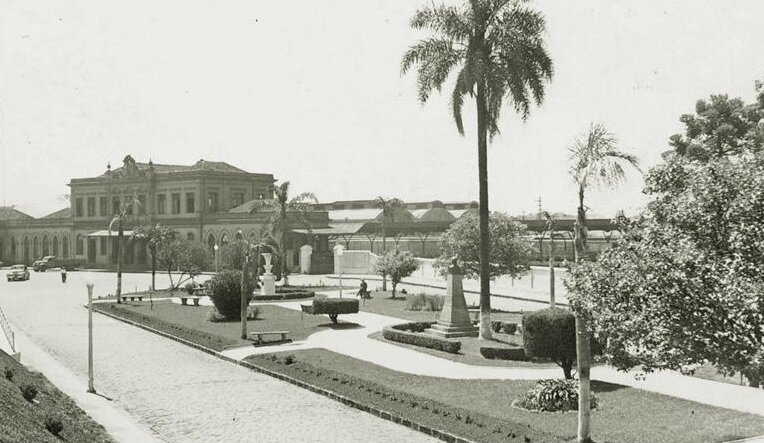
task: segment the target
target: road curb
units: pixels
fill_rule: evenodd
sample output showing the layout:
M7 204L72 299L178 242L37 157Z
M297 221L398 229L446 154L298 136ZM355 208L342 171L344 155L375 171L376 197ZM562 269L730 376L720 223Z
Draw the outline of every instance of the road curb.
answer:
M443 430L435 428L416 422L404 417L371 405L365 404L334 392L252 363L226 356L217 351L176 336L102 310L96 308L95 312L125 323L145 330L201 351L225 361L280 380L313 392L359 410L369 413L380 418L409 428L450 443L478 443L478 442L460 437Z

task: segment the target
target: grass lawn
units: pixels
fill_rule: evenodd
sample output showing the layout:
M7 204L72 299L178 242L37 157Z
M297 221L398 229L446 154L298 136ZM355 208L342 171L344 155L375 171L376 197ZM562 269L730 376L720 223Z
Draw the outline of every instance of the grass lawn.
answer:
M154 302L152 310L148 301L138 302L127 301L121 304L111 303L94 303L94 308L132 320L219 351L229 348L253 344L252 340L244 340L240 339L241 325L239 321L225 322L211 322L207 320L209 312L214 308L207 306L184 306L165 300ZM289 338L296 341L304 339L311 334L327 328L347 326L343 321L338 325L333 325L327 316L302 315L300 312L271 305L258 305L260 309L260 318L256 320L248 320L247 325L248 332L290 330Z
M325 350L288 351L297 361L289 365L260 356L251 356L248 360L354 398L370 402L381 408L420 420L429 420L436 426L466 437L488 442L511 441L552 442L575 441L577 418L576 413L534 413L510 407L511 402L534 385L532 381L456 380L419 376L415 377ZM644 442L661 443L721 442L764 434L764 418L613 384L593 382L591 387L600 400L600 409L592 412L593 439L598 442L640 443Z
M56 388L41 374L32 372L0 350L0 370L4 373L6 369L13 372L12 380L8 380L4 374L0 374L0 442L38 442L42 443L69 442L114 442L101 425L97 423L76 405L71 399ZM45 428L45 418L50 414L58 414L64 427L59 438L53 435ZM33 402L27 401L21 394L20 387L27 384L34 386L39 391Z

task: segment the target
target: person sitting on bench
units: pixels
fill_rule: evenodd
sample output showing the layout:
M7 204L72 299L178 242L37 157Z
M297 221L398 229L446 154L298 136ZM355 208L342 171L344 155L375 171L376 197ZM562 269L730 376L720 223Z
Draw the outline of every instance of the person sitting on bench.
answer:
M357 296L363 299L365 298L367 299L371 298L367 283L362 279L360 284L360 288L356 295Z

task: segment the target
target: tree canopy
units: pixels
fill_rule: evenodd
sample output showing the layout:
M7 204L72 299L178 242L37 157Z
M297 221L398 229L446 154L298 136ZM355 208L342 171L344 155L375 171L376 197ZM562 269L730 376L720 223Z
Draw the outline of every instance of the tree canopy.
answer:
M378 258L375 269L378 274L390 276L392 284L392 296L395 297L397 286L402 279L409 276L420 267L419 262L410 251L401 252L396 250L394 251L388 251Z
M491 245L490 266L490 279L505 275L514 277L521 276L529 270L529 262L535 252L531 243L525 236L526 226L504 214L495 212L490 215L489 222L489 236ZM478 240L479 236L478 215L471 213L467 213L452 224L443 236L441 248L442 252L435 264L444 274L454 256L462 263L462 271L467 278L477 278L479 274L479 253Z
M620 369L642 366L646 370L662 368L687 369L707 361L724 371L742 371L748 375L753 368L764 369L764 249L764 155L760 136L764 126L764 97L758 84L758 102L751 105L717 96L697 107L698 115L681 117L686 127L686 135L671 137L673 151L667 152L662 163L648 172L645 192L652 197L647 209L636 219L623 224L624 239L602 254L597 261L574 266L566 282L570 300L576 310L588 316L592 332L605 344L605 355ZM745 129L726 130L726 117L733 108L745 113L750 121ZM712 115L718 116L716 125L707 122Z

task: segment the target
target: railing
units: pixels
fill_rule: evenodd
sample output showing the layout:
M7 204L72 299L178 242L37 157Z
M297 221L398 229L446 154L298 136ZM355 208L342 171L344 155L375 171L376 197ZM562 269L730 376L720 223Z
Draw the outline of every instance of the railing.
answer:
M1 307L0 310L0 328L1 326L10 345L12 353L16 353L15 344L15 336L5 315Z

